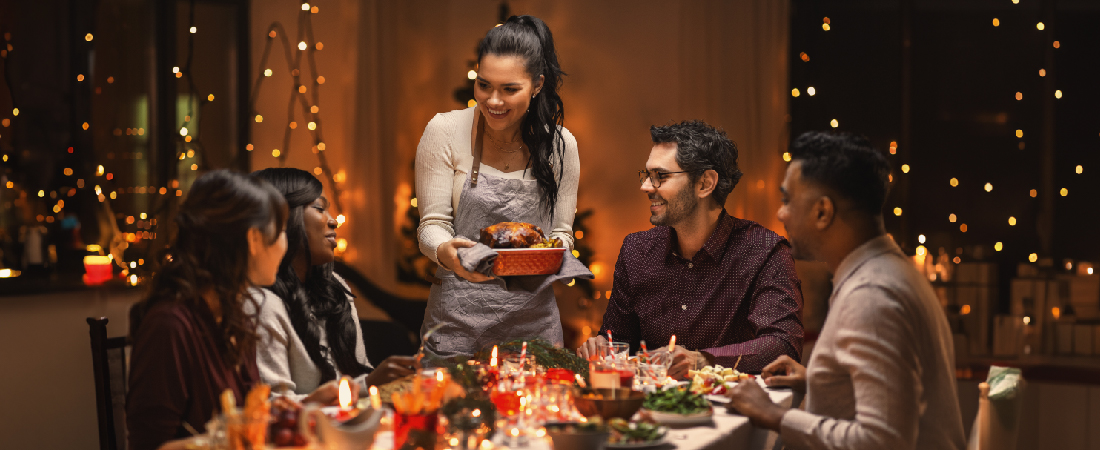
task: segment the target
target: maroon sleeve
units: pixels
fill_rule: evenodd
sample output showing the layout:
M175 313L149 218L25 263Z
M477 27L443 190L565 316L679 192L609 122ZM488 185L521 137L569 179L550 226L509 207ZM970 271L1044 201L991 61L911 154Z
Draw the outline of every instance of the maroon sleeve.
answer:
M126 407L126 418L130 450L151 450L178 436L185 416L189 396L186 371L194 365L189 363L192 356L188 350L189 328L181 318L161 309L152 313L144 319L135 339L131 357L131 367Z
M784 240L777 243L758 275L751 297L751 310L748 316L748 321L755 331L755 338L744 342L702 350L715 357L715 363L732 368L741 356L738 370L744 372L758 372L781 355L787 355L800 362L804 331L802 321L803 297L788 243Z
M637 298L631 296L629 278L629 265L626 260L633 254L632 250L628 249L629 235L621 248L613 276L613 286L603 318L600 334L605 335L608 330L612 331L614 340L618 342L628 342L635 351L638 347L641 339L640 322L631 305Z

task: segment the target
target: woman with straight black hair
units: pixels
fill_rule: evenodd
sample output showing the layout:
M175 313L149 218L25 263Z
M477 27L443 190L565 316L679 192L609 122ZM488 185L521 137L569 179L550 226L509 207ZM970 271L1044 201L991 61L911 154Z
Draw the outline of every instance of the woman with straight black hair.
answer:
M260 379L256 364L256 324L248 310L255 301L249 288L273 283L287 244L284 228L288 208L282 196L265 182L223 170L206 173L195 180L175 219L177 233L151 282L148 294L131 312L131 335L133 342L126 407L127 439L131 450L190 448L192 430L202 432L219 407L219 397L225 389L232 391L238 404L244 404L245 396Z
M427 354L442 357L469 355L487 345L516 338L542 338L559 345L563 339L559 314L552 290L543 289L533 292L508 289L504 281L464 269L459 260L457 250L473 246L482 228L503 221L532 223L549 232L548 238L559 238L569 250L573 245L573 225L580 166L576 140L563 125L564 107L559 91L564 73L559 65L551 31L543 21L531 16L512 16L501 25L489 30L478 46L478 69L475 84L475 106L436 115L428 124L416 152L416 185L421 221L417 232L421 251L441 266L436 274L442 283L432 287L422 332L437 329L423 342Z
M374 369L368 360L353 296L345 282L333 272L337 223L330 212L321 182L307 171L293 168L268 168L253 174L273 185L284 197L289 207L287 230L288 249L279 266L277 280L268 288L260 290L258 362L260 378L272 387L272 392L296 400L335 405L338 393L337 379L343 375L353 378L355 387L364 389L370 385L382 384L411 373L415 366L413 357L391 356Z

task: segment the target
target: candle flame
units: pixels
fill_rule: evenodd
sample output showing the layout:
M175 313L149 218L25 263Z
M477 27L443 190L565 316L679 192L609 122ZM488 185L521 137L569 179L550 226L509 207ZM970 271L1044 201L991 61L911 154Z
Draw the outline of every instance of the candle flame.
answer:
M472 411L472 416L475 417L479 417L481 416L481 412L480 409L476 409Z
M369 389L371 404L372 408L376 409L376 410L381 408L381 401L378 389L376 386L371 386Z
M668 351L671 352L675 350L676 336L672 334L670 341Z
M352 401L351 396L351 391L348 378L344 377L340 379L339 388L339 401L341 409L349 409Z
M441 383L442 382L444 381L444 374L443 370L439 369L437 369L435 373L435 377L437 381Z
M494 345L493 349L492 350L490 364L491 367L496 367L498 362L498 346Z

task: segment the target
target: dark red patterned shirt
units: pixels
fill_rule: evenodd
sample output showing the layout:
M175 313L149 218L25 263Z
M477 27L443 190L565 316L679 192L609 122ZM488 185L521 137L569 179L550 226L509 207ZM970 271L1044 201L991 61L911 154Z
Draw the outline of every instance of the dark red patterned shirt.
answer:
M613 290L603 320L601 335L611 330L615 341L630 343L635 352L643 339L650 350L667 344L673 334L677 336L677 344L691 350L701 350L714 356L716 364L732 367L739 356L743 355L738 371L757 372L784 353L799 362L803 344L802 295L789 244L784 238L752 221L735 218L722 211L716 229L690 261L679 255L677 235L671 227L659 226L627 236L620 251L614 274Z

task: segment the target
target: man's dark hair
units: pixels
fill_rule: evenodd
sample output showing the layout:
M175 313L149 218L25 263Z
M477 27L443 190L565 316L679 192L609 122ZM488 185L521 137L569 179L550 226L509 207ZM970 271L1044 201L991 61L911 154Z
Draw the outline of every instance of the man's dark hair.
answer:
M713 127L699 120L694 120L663 126L651 126L651 138L655 144L664 143L677 143L676 161L683 171L687 172L693 185L706 170L715 170L718 175L718 181L712 195L719 206L724 205L727 198L743 175L737 164L738 154L736 144L729 139L724 131Z
M803 179L832 190L841 196L851 201L859 210L876 215L881 215L890 184L890 169L886 158L872 147L865 137L843 132L810 131L802 134L795 139L789 151L793 162L801 160L801 174Z

